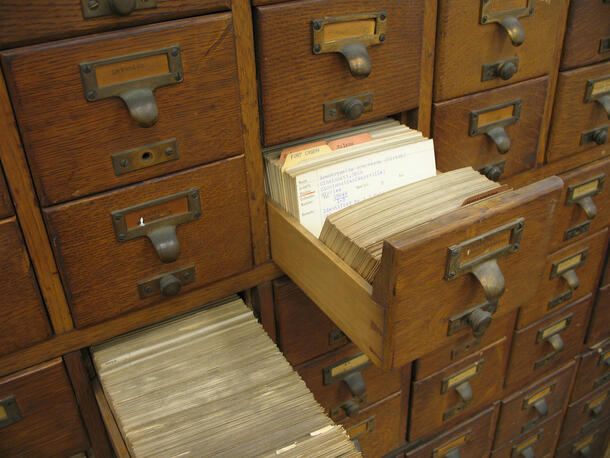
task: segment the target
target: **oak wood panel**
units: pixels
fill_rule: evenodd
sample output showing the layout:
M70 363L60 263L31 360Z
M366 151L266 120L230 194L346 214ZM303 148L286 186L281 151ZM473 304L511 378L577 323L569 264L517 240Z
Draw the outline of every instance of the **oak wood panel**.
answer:
M138 283L191 265L195 265L195 281L183 287L181 293L247 270L252 267L252 257L248 205L243 157L237 157L96 196L46 209L45 214L75 323L77 327L83 327L100 322L126 312L175 299L156 294L141 300L137 287ZM116 238L109 212L123 209L191 189L198 188L202 217L178 226L176 230L181 252L177 260L168 264L162 262L146 236L120 242Z
M278 343L276 324L274 298L274 292L272 282L267 281L261 284L252 290L253 307L256 315L267 333L274 343Z
M610 328L608 324L610 321L610 284L599 289L594 307L592 312L591 319L587 336L587 344L593 344L602 340L610 336Z
M0 144L0 160L7 176L7 183L10 188L25 240L28 247L32 261L53 329L56 334L60 334L74 328L73 324L48 238L36 195L34 191L32 181L15 122L11 105L4 81L3 76L0 80L0 130L3 134ZM31 364L47 359L43 358L28 363Z
M610 51L600 53L600 39L610 36L610 3L596 0L579 0L570 2L561 66L561 70L587 65L610 58Z
M555 100L547 148L547 161L551 162L561 158L594 149L599 149L608 155L610 142L600 145L594 142L581 145L581 134L590 130L609 125L608 117L602 106L596 102L584 102L587 85L587 81L603 77L610 76L610 62L604 62L599 64L567 71L560 72L557 85L557 96Z
M491 458L510 458L515 456L519 457L522 456L520 451L530 447L533 452L535 457L553 457L556 443L559 436L562 418L561 412L558 412L550 418L536 426L537 427L515 438L509 442L495 449L491 454Z
M333 409L350 400L354 397L345 381L337 380L328 385L324 385L324 369L360 354L360 350L353 345L348 345L318 358L295 367L297 371L317 400L324 408L327 414ZM374 365L370 365L361 371L366 387L366 403L362 404L363 409L401 389L402 383L402 376L400 368L387 373ZM345 412L341 409L337 419L345 418Z
M582 456L580 450L585 448L588 444L590 456L595 457L607 457L607 450L610 440L610 421L606 421L597 428L594 428L592 431L582 434L570 442L559 447L557 449L555 457L559 458L578 457Z
M161 303L121 316L109 321L83 329L75 329L24 349L10 354L0 358L0 375L7 374L24 368L37 362L64 354L91 345L98 344L113 337L199 307L203 304L225 297L238 291L253 287L258 284L280 277L282 273L276 265L270 262L254 268L248 271L213 283L205 287L179 295L170 303Z
M255 11L257 58L260 81L264 144L268 146L330 130L337 130L417 107L419 100L424 2L416 0L381 0L374 3L360 0L305 0L258 7ZM326 53L315 55L312 50L312 20L379 11L387 12L387 38L383 43L367 48L372 65L372 73L364 79L356 79L351 76L345 59L339 53ZM323 103L373 92L373 109L354 121L344 119L325 123L323 117Z
M230 8L230 0L159 0L155 9L136 10L127 16L113 15L97 18L83 19L81 4L81 0L33 0L26 2L18 0L1 0L0 5L0 28L3 32L0 38L0 48L16 47L37 42L47 41L148 23L164 21L177 18L208 13L213 11L226 10Z
M475 169L502 160L506 161L503 177L513 175L533 167L536 163L540 131L549 81L548 76L451 100L434 104L433 117L433 131L437 168L443 172L470 165ZM504 128L511 141L511 146L507 154L500 154L493 140L484 134L470 136L470 116L473 111L492 107L521 99L520 119L515 123ZM483 124L480 119L479 125Z
M231 14L222 14L170 22L13 50L1 53L4 70L35 184L43 206L61 202L242 153L239 93ZM160 112L157 124L149 128L139 127L131 117L123 101L115 97L88 102L85 98L79 68L80 63L157 50L176 45L180 46L184 78L182 82L158 88L153 92ZM176 138L178 159L116 176L111 158L113 154L167 140Z
M607 339L595 345L588 351L581 356L578 369L570 398L571 402L579 399L589 392L597 388L606 382L610 380L610 364L607 363L610 361L610 339Z
M452 364L488 346L506 336L510 339L512 335L517 315L517 311L502 315L493 319L489 327L483 336L479 338L473 336L470 328L460 330L455 342L441 348L418 359L415 363L415 375L414 380L419 380Z
M536 2L533 16L519 18L525 32L525 41L517 48L512 45L507 33L498 23L480 24L481 14L481 3L476 1L466 2L457 2L450 0L440 0L437 29L436 67L434 82L434 100L439 101L477 92L552 73L558 64L559 60L568 1L564 0L552 2ZM482 65L510 58L519 56L518 72L507 81L498 78L487 81L481 81Z
M279 346L288 361L295 366L335 349L347 343L348 339L344 337L336 343L330 344L330 333L339 331L336 325L287 277L273 282L273 286L275 301L275 306L278 328Z
M467 435L467 441L459 448L460 456L468 456L477 457L488 456L492 444L491 439L493 435L493 429L495 425L494 411L494 407L490 407L473 416L451 430L444 431L439 435L432 437L429 441L415 447L405 453L405 458L430 458L434 456L434 451L447 446Z
M599 427L607 420L610 415L610 383L607 383L577 401L570 403L566 412L559 441L560 446L573 439L580 434L590 433ZM595 414L590 410L597 405L601 406L600 412Z
M92 387L101 416L104 422L105 427L115 455L119 458L129 458L131 457L117 424L112 411L108 403L102 388L97 378L91 381Z
M561 413L568 402L571 383L575 368L575 363L571 362L565 366L515 393L502 401L494 441L494 449L498 449L505 443L520 435L530 436L544 426L541 425L552 416ZM544 399L549 412L543 416L538 413L532 403L527 403L530 398L537 400Z
M14 213L12 204L11 200L1 168L0 169L0 218L5 218L13 215Z
M264 185L264 177L261 148L260 123L258 105L258 95L251 5L248 0L233 0L232 5L233 22L235 39L235 49L239 84L242 121L241 128L245 156L251 224L254 264L260 264L269 260L270 252Z
M434 75L435 50L436 40L436 25L438 5L438 0L428 0L424 2L424 12L423 39L421 57L420 96L417 111L417 129L426 137L431 137L432 99Z
M518 388L529 381L567 362L582 349L591 308L592 296L587 295L550 315L520 330L515 331L506 377L506 388L512 390ZM550 343L538 337L542 332L552 326L571 317L571 325L559 332L565 348L556 353ZM553 354L555 356L536 366L536 363Z
M600 273L606 250L608 230L605 229L571 244L549 255L546 259L544 274L539 286L538 292L532 301L523 305L519 313L517 328L520 329L542 318L556 309L595 291L598 285ZM586 256L583 264L572 269L578 278L579 286L575 289L571 289L568 283L560 275L552 278L555 266L561 265L563 261L571 259L579 260L578 256Z
M384 331L393 337L393 365L397 367L454 341L455 337L448 335L448 319L486 300L483 290L472 274L465 274L450 281L444 279L447 262L447 248L523 217L525 221L520 247L517 251L499 259L498 264L506 281L506 289L499 301L497 316L510 312L532 299L541 278L553 214L562 182L559 178L553 177L517 190L504 193L459 209L403 234L399 234L385 241L380 270L374 281L373 297L376 301L389 307L391 326Z
M0 400L14 395L21 415L21 420L0 429L0 453L4 456L26 456L39 457L70 456L89 448L88 439L82 424L77 405L61 359L56 359L0 379Z
M396 420L403 414L401 410L401 393L397 393L364 409L357 417L351 419L347 419L341 423L348 433L355 438L355 434L352 429L353 427L357 432L359 423L367 420L372 417L374 418L374 430L370 433L357 438L362 450L364 456L376 457L381 456L398 446L404 439L405 431L400 428L400 422Z
M48 338L53 334L44 307L26 248L23 241L15 216L5 220L0 220L0 355L4 355L29 346Z
M507 338L502 340L481 350L467 358L423 379L414 382L412 386L409 435L408 439L412 441L438 430L448 428L497 398L501 394L506 359L508 355ZM455 389L451 387L443 391L444 382L472 367L475 363L479 363L478 374L468 380L473 392L472 402L466 404ZM445 417L453 409L461 405L460 410L455 411L455 414Z

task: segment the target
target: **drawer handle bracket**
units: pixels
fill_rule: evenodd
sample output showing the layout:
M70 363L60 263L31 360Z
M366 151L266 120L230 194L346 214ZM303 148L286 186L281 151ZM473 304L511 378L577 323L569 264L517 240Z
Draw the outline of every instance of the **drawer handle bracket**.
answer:
M480 24L498 23L505 29L511 40L513 46L520 46L525 41L525 32L521 24L518 19L524 17L531 16L534 12L534 0L528 0L527 6L510 10L498 11L492 11L492 2L488 0L481 0L481 13Z
M610 119L610 76L603 76L603 77L587 81L586 86L584 102L587 103L595 101L600 104L607 114L608 119Z
M8 397L0 400L0 429L4 428L17 422L21 420L22 418L19 407L13 395Z
M492 140L500 154L506 154L509 150L511 146L511 142L510 138L506 132L505 128L519 121L522 99L515 99L515 100L497 105L477 110L472 111L470 115L469 136L474 136L484 134Z
M568 187L566 198L566 205L568 206L576 204L580 206L585 213L589 221L595 218L597 214L597 209L592 197L593 197L602 192L606 176L605 174L601 174L578 184L574 185Z

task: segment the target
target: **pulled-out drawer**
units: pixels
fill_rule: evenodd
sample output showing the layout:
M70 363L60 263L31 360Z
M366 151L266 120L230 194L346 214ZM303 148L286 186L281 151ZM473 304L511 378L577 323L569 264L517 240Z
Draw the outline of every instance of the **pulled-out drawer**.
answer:
M544 378L510 396L502 401L494 442L494 448L498 448L505 443L522 434L530 435L548 419L556 414L560 414L568 399L569 390L576 363L572 362Z
M553 161L596 148L600 149L602 154L607 151L610 144L608 140L610 120L610 61L599 64L558 73L557 93L554 104L550 134L547 149L547 161Z
M0 379L0 456L22 456L43 457L60 456L67 457L87 449L89 445L71 385L61 359L56 359Z
M10 216L14 214L11 200L4 178L1 167L0 169L0 218L5 218Z
M602 340L610 336L610 328L608 324L610 321L610 284L599 289L594 307L592 312L590 324L587 337L587 344L593 344Z
M568 4L567 0L548 2L529 0L476 0L458 3L454 0L440 0L439 5L437 28L435 77L434 84L434 101L440 101L497 87L551 73L557 64Z
M239 95L231 13L168 22L83 38L1 52L4 71L34 181L43 207L210 162L242 153Z
M591 309L592 295L587 295L550 315L514 333L510 358L506 376L506 386L512 389L518 388L524 383L548 371L565 363L582 350Z
M595 345L588 351L580 357L580 361L570 400L574 401L579 399L591 391L610 381L610 338ZM606 327L608 323L606 320Z
M443 102L433 104L433 132L437 166L439 170L446 171L469 165L480 170L489 178L495 181L530 169L536 164L539 133L543 117L549 78L545 76L532 80Z
M182 293L247 270L253 265L244 157L234 158L73 202L49 208L44 213L76 327L82 327L103 321L129 311L171 300Z
M255 8L258 67L260 82L264 143L268 146L330 130L339 130L363 121L369 121L417 107L419 102L420 75L424 16L424 2L419 0L382 0L374 2L358 0L306 0L259 7Z
M532 299L541 280L554 211L562 184L560 178L552 177L520 189L499 194L459 209L405 233L395 235L385 241L380 269L371 286L339 257L276 205L270 202L268 207L272 255L274 261L374 363L388 369L401 366L437 349L455 343L464 335L482 336L493 318L512 312ZM471 269L486 271L480 284Z
M605 422L610 415L610 383L606 384L577 401L570 404L567 410L564 420L559 443L561 445L571 440L580 434L584 434L592 432Z
M532 430L513 439L509 442L495 449L491 454L491 458L522 458L545 457L552 457L556 442L560 432L562 416L560 411L553 416L537 426Z
M601 268L605 255L608 231L604 229L555 252L547 257L544 276L535 299L521 308L518 321L517 328L521 328L544 317L553 311L588 294L593 293L597 287Z

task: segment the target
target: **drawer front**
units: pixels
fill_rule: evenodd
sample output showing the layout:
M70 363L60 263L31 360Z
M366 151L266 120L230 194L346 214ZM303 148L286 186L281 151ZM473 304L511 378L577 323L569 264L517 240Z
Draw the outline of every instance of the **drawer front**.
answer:
M561 413L558 412L551 418L537 426L533 430L514 439L508 443L494 450L491 455L492 458L510 458L547 457L551 457L557 439L560 432L561 422L562 418Z
M610 440L610 422L606 421L597 428L587 433L581 435L575 439L557 448L556 458L580 457L584 456L599 457L603 457L607 449L608 444Z
M2 171L0 168L0 218L5 218L10 216L14 214L11 200Z
M288 278L282 278L273 282L274 299L279 341L279 346L287 360L294 366L298 365L344 345L349 342L347 338L327 316Z
M373 365L368 358L352 345L348 345L330 354L304 364L295 368L314 395L316 399L334 421L338 421L348 416L354 417L366 407L380 400L401 389L401 370L386 372Z
M608 324L610 321L610 285L609 285L599 289L595 305L592 312L591 320L587 337L587 343L592 344L600 341L610 336L610 330Z
M84 34L177 18L202 14L212 11L227 10L230 6L230 0L138 0L133 2L134 10L128 1L99 0L99 2L62 0L34 0L29 2L13 1L5 1L0 4L0 27L3 31L0 41L0 48L16 47L35 42L49 41Z
M571 400L574 401L579 399L591 391L610 381L610 338L596 345L581 357L579 367L572 391Z
M602 0L578 0L570 3L566 33L563 48L563 54L561 64L561 70L592 64L610 58L610 4Z
M519 2L507 0L457 2L449 0L441 0L439 4L437 28L434 100L440 101L529 79L551 73L559 56L563 21L567 12L568 1L562 1L550 3L527 0ZM499 21L503 18L513 22L513 39ZM523 43L515 48L517 42Z
M610 122L607 110L610 109L610 61L595 65L559 73L550 134L547 150L547 161L554 161L578 153L598 148L604 151L608 151L608 126Z
M0 295L2 306L0 306L0 354L7 354L45 339L51 336L51 329L26 248L16 218L11 218L0 221L0 271L2 275L0 279Z
M39 457L70 456L88 448L88 442L71 386L61 360L57 359L9 376L0 380L0 455L5 456L34 456Z
M347 0L308 0L256 8L256 26L258 67L260 78L264 142L268 146L326 131L343 129L357 122L369 121L418 106L424 2L415 0L383 0L374 2Z
M573 439L580 434L585 434L590 433L601 426L607 419L610 415L610 384L606 384L579 400L569 405L564 420L561 434L559 444L563 444Z
M349 436L354 440L358 441L364 456L377 457L384 455L399 446L404 440L405 431L401 429L400 425L403 424L400 419L403 414L402 409L402 393L400 392L364 409L357 417L348 419L341 422Z
M560 175L565 184L556 210L555 221L552 231L551 247L553 251L560 247L586 237L591 234L604 228L610 224L610 193L605 187L606 176L610 176L610 159L603 159L567 173Z
M495 181L502 177L510 176L532 168L536 162L539 132L543 115L549 77L544 77L473 95L433 104L433 129L437 166L439 170L446 171L470 165L476 169L483 169L487 177Z
M486 348L466 359L426 378L413 383L411 402L409 440L414 440L449 424L469 413L475 412L478 408L492 402L501 393L507 352L507 341L506 337L497 343Z
M597 286L606 246L608 231L604 230L585 238L551 254L547 259L544 276L535 299L521 308L517 327L522 328L535 321L542 318L558 308L593 292Z
M171 297L246 270L252 266L250 226L243 156L231 159L93 197L50 208L44 212L75 324L80 327L100 322L125 312L163 302L171 302Z
M418 359L415 363L415 371L414 380L420 380L442 369L463 359L501 339L512 334L514 327L517 313L515 312L503 315L493 320L484 335L480 337L473 336L472 333L461 333L454 343L443 347Z
M8 51L2 54L4 70L34 180L43 206L69 200L241 153L242 148L239 97L231 15L227 13L142 27L119 32Z
M588 295L550 315L514 333L511 354L506 376L506 386L510 388L517 388L522 384L568 361L581 350L583 344L588 323L592 300L592 296Z
M495 435L494 448L499 448L505 443L522 434L530 437L537 430L542 427L543 423L555 414L559 414L567 402L572 377L576 364L572 362L547 377L503 400Z
M494 409L491 407L474 416L453 429L442 434L409 451L405 455L406 458L440 458L452 456L477 457L487 456L491 447L491 441L494 416ZM455 454L459 451L459 455Z

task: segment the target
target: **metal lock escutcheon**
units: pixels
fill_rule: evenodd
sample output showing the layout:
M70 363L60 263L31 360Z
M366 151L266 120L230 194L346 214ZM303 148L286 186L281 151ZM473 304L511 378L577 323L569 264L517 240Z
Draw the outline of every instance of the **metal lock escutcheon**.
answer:
M517 99L486 108L475 110L470 113L469 136L475 136L484 134L493 141L499 154L506 154L509 150L511 146L511 140L506 132L505 128L519 121L522 101L522 99Z
M520 46L525 41L525 31L518 19L530 16L534 14L534 0L527 0L527 6L520 8L516 8L508 10L494 10L495 1L491 0L481 0L481 7L480 24L487 24L496 23L504 28L511 40L512 46Z
M86 19L101 17L115 14L123 16L131 14L135 10L157 8L157 0L81 0L82 12L83 18Z

